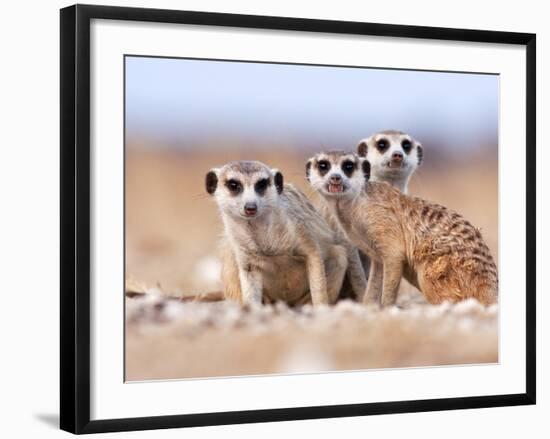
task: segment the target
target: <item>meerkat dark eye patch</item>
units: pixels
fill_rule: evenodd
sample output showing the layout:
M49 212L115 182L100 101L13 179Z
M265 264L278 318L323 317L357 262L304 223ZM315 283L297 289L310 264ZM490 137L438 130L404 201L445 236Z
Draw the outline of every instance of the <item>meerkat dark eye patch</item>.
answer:
M343 172L344 172L347 177L350 177L352 175L356 168L356 166L354 162L350 160L346 160L342 163L341 168Z
M411 150L412 148L412 144L410 140L406 139L402 141L401 145L404 152L408 154Z
M225 185L229 191L232 195L236 195L239 194L242 190L242 185L238 180L232 179L230 179L225 182Z
M417 148L417 153L418 165L420 165L422 163L423 159L423 150L422 146L418 145Z
M364 175L365 181L369 181L370 177L371 166L369 161L365 160L364 160L361 166Z
M255 190L258 194L263 195L265 192L270 183L269 179L265 178L257 181L255 185Z
M325 175L330 169L331 167L331 163L326 160L321 160L317 163L317 167L321 176Z
M215 192L217 187L218 179L216 173L213 171L211 171L206 174L205 183L206 191L212 196Z
M389 141L386 139L384 138L377 140L376 145L377 149L381 152L383 152L389 148Z
M283 190L284 181L283 176L281 173L282 172L276 172L274 176L274 182L278 193L281 194Z
M368 146L366 141L361 141L357 147L357 152L360 157L365 157L367 156Z

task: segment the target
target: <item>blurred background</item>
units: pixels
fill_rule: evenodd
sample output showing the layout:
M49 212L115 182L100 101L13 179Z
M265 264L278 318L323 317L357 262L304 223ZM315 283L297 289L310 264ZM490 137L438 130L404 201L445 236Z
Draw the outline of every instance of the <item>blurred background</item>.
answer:
M259 160L282 171L287 181L296 184L312 197L304 175L305 160L323 148L354 150L359 140L385 128L407 131L424 145L425 161L411 180L410 193L455 209L481 229L494 257L498 262L498 75L337 67L139 57L126 57L126 175L126 281L159 287L168 294L183 295L220 290L216 249L222 229L214 201L204 191L204 176L210 168L238 159Z

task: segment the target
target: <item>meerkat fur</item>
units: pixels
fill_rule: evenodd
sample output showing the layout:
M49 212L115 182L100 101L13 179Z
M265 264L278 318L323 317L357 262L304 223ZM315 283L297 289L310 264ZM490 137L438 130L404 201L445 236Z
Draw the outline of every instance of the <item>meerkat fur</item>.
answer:
M337 299L347 267L347 256L345 247L339 243L336 235L303 193L290 184L284 184L282 173L257 161L237 161L209 171L206 176L206 191L215 198L225 228L221 247L222 269L222 280L225 297L248 304L270 303L282 300L291 306L311 302L315 305L334 303Z
M371 258L370 275L364 302L380 304L386 306L395 304L400 281L404 277L421 291L429 302L435 304L445 301L455 302L473 297L485 305L497 302L497 267L479 230L457 213L447 208L416 197L407 196L388 183L370 181L370 162L352 153L335 152L318 153L309 160L309 180L313 188L323 196L351 242ZM319 169L320 162L325 164Z

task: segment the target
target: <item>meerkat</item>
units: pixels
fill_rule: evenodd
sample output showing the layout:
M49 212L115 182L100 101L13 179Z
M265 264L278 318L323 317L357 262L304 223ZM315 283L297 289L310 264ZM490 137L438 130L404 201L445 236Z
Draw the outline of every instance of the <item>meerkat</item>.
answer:
M374 182L387 182L404 193L408 194L408 184L412 175L421 164L424 156L424 152L421 143L408 134L397 130L385 130L374 134L367 138L360 141L357 146L357 152L360 157L366 157L370 163L371 169L370 180Z
M370 177L370 181L383 182L387 182L402 192L408 195L408 184L411 177L422 163L424 156L424 149L420 142L407 133L396 130L383 130L359 141L357 148L357 152L360 157L367 157L371 166ZM370 270L370 260L361 252L360 255L364 270L368 273Z
M407 196L388 183L370 181L370 161L353 154L338 151L318 154L309 160L309 180L313 188L324 197L352 243L367 254L371 259L370 275L364 302L387 306L395 304L400 281L403 277L420 290L431 304L436 304L445 301L455 302L473 297L484 304L496 303L498 282L496 265L478 229L456 212L441 206L416 197Z
M284 184L282 172L255 161L237 161L212 169L207 173L205 181L207 192L214 197L219 209L224 227L221 250L222 268L222 279L225 297L247 304L270 303L281 300L292 306L311 302L315 305L334 303L338 297L346 270L348 266L346 248L338 242L338 238L320 214L309 201L305 195L291 184Z
M344 231L341 227L338 221L334 216L330 208L324 200L320 199L315 202L315 207L338 238L338 240L346 249L348 263L348 267L345 274L341 290L338 299L349 299L361 301L366 291L367 281L366 272L368 271L369 263L368 259L348 240ZM309 179L309 161L306 166L306 179Z

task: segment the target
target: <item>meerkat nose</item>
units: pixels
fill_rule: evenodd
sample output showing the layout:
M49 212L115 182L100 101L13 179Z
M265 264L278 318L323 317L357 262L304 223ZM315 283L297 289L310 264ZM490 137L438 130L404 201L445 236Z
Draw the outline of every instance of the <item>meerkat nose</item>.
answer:
M342 177L340 175L336 174L332 175L331 174L330 181L332 183L337 184L341 183Z
M396 151L392 153L391 157L392 161L398 161L396 162L402 161L403 157L403 153L399 151Z
M244 211L245 215L249 216L253 216L256 215L257 211L257 207L256 203L250 202L246 203L245 202Z

